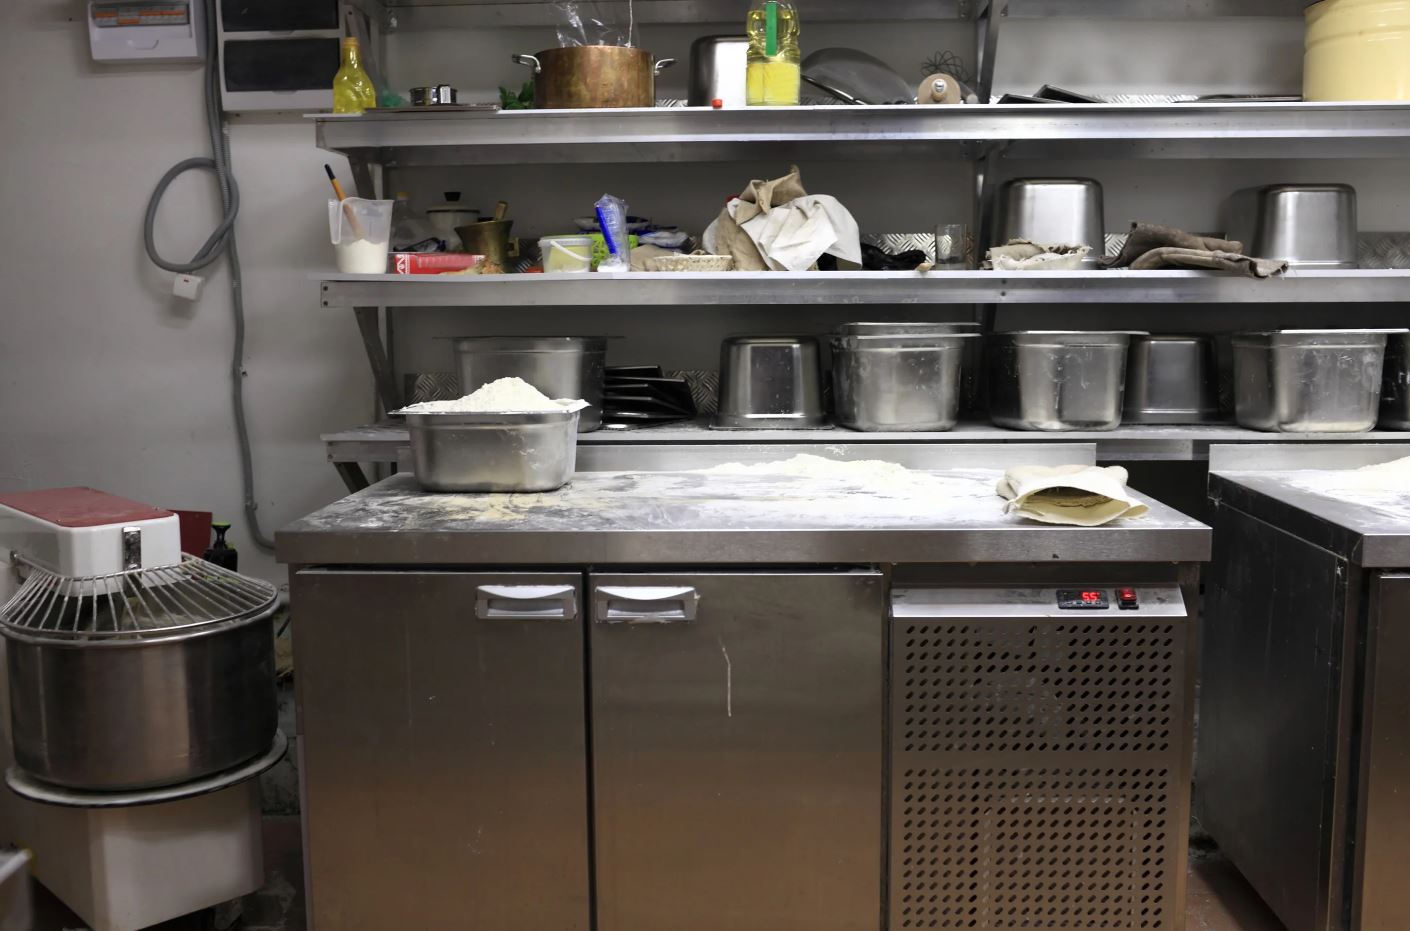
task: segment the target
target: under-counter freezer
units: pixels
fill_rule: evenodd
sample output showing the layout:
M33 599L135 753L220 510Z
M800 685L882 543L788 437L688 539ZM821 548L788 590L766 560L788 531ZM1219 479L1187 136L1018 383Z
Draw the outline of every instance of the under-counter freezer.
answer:
M427 495L408 476L394 477L305 518L279 534L280 557L291 564L310 917L315 931L457 926L513 931L879 931L883 928L1183 928L1197 565L1208 557L1209 528L1152 501L1150 516L1094 529L1037 525L1006 515L994 488L1005 466L1093 462L1093 445L888 446L586 447L571 485L544 495ZM848 476L769 465L809 451L836 460L887 460Z
M1410 859L1410 471L1373 467L1406 456L1403 446L1361 444L1348 446L1213 448L1209 494L1215 511L1213 560L1208 574L1196 790L1196 816L1290 931L1402 931L1410 926L1410 890L1404 879Z

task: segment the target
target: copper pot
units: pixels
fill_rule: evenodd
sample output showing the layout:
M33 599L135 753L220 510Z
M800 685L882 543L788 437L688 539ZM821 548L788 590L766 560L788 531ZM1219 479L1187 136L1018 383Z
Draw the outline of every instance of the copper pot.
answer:
M534 55L514 54L513 61L534 68L535 104L536 109L575 109L651 107L655 106L655 78L660 72L674 63L674 58L654 62L650 52L642 49L617 46L578 46L548 49Z

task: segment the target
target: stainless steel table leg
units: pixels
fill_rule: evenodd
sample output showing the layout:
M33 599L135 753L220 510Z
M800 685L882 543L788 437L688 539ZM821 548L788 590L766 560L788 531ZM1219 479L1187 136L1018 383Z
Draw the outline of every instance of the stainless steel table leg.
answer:
M359 464L350 462L334 462L333 465L349 490L354 493L362 490L370 486L370 482Z
M394 411L402 406L401 393L397 386L395 376L383 344L380 329L378 307L360 307L353 308L366 352L373 372L379 399L385 411Z

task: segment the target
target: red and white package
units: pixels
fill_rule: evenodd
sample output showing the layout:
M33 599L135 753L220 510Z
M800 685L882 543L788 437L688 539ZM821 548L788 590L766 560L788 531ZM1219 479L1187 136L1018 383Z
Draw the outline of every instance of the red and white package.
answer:
M484 262L484 256L480 255L460 253L392 253L392 268L396 274L407 275L430 275L450 273L466 273L476 269Z

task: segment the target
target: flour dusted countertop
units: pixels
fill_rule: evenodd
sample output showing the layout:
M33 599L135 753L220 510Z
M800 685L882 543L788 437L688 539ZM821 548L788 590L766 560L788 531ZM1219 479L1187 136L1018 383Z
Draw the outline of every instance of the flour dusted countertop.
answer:
M304 565L550 566L561 565L787 565L1006 562L1183 562L1208 560L1211 533L1207 527L1141 495L1151 508L1147 517L1091 528L1046 526L1003 514L1003 501L994 491L1000 470L914 471L867 481L854 478L743 472L579 472L565 489L543 494L435 494L423 492L410 474L395 476L316 512L282 530L277 539L280 561Z
M1211 473L1210 495L1253 516L1290 530L1365 568L1410 568L1410 484L1401 485L1388 474L1351 469L1321 470L1235 471Z

